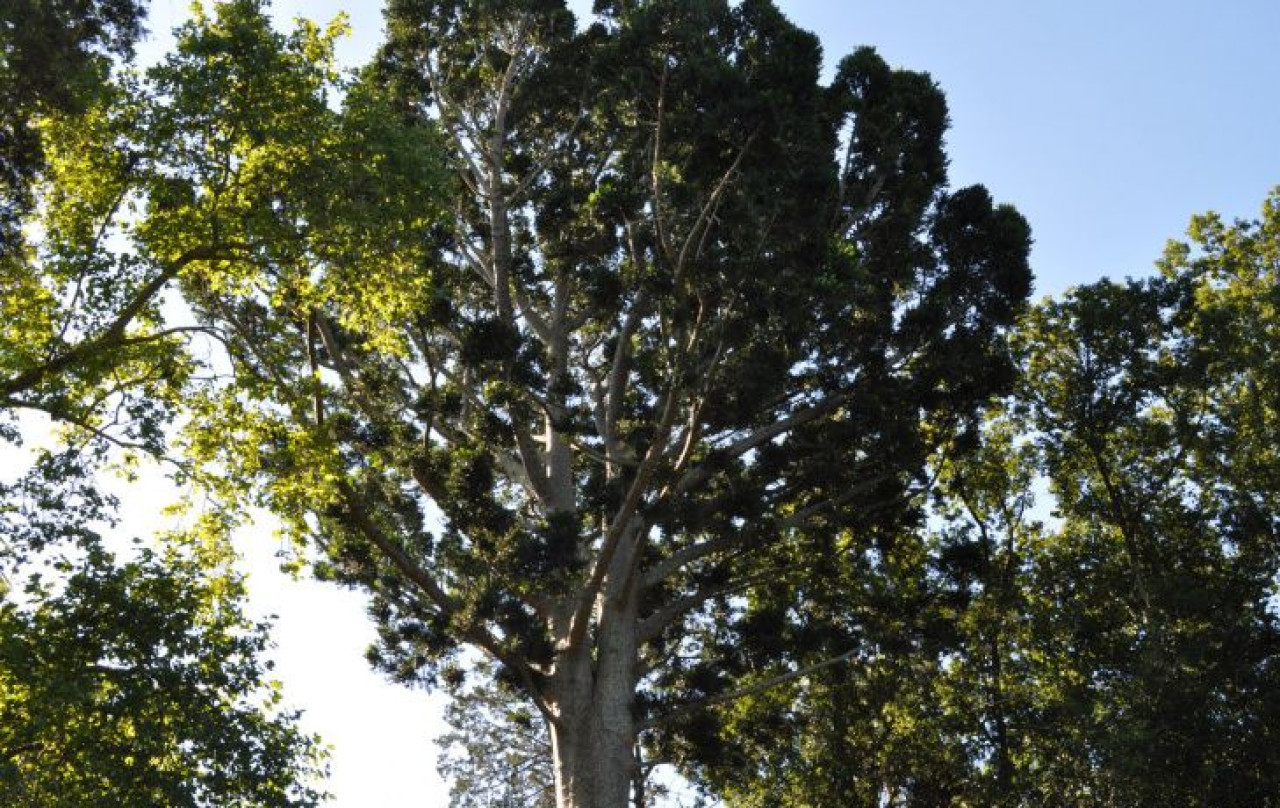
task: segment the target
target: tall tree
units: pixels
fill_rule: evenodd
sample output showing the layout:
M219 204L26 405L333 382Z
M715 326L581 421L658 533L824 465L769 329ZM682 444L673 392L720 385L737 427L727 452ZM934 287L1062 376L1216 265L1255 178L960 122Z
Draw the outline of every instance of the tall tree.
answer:
M231 263L233 281L187 283L187 296L207 324L226 330L238 383L197 406L192 448L259 480L258 497L326 551L321 572L370 590L382 637L376 662L403 680L432 680L463 644L481 648L538 710L551 735L558 805L571 808L626 806L638 737L695 712L698 704L800 676L805 666L850 660L855 650L816 643L817 617L779 642L743 611L741 598L766 582L798 609L812 600L806 573L819 559L856 552L909 518L930 448L1011 379L996 345L1029 290L1027 224L978 187L947 191L942 143L946 104L928 76L891 69L869 49L843 60L831 87L821 86L817 38L792 26L770 2L687 1L598 4L598 19L581 31L561 2L392 2L389 41L380 63L348 92L348 121L378 110L354 147L337 128L256 130L258 87L235 79L256 51L243 45L252 3L224 5L217 66L240 103L186 106L181 130L187 197L166 216L165 236L211 233L260 246ZM169 68L180 111L184 65L209 51L187 50ZM287 162L291 174L274 185L258 182L267 167ZM333 164L320 159L345 149L368 159Z

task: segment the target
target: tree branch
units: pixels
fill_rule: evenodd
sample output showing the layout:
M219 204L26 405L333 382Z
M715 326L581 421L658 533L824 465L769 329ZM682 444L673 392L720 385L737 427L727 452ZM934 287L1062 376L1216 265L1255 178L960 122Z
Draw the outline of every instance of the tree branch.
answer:
M456 617L462 608L429 573L424 570L377 526L348 482L344 480L337 485L344 512L349 519L349 525L355 528L380 551L389 562L419 588L445 617ZM552 722L555 718L542 696L537 674L527 662L510 653L481 625L470 623L460 627L460 635L517 673L525 685L529 696L546 719Z
M90 360L98 353L120 347L125 337L125 331L162 290L172 280L188 265L198 260L213 260L225 255L230 246L212 247L206 246L190 249L140 288L112 322L98 335L81 341L76 346L0 383L0 398L6 398L27 391L43 382L47 377Z
M763 692L827 668L836 666L850 660L859 652L856 648L835 657L789 672L768 678L747 687L709 697L699 701L682 704L663 714L643 721L640 725L641 731L653 728L685 714L733 701Z

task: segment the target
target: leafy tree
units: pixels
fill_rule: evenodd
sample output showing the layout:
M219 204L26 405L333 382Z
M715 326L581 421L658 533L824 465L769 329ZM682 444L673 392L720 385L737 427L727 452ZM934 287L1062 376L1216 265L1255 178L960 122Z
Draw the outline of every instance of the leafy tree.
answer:
M116 502L100 490L93 476L115 448L162 457L168 421L191 380L193 365L184 341L198 328L165 323L158 303L180 273L205 268L228 248L216 242L195 243L168 254L147 250L138 222L170 185L156 159L164 145L145 136L162 105L133 76L110 76L108 55L126 53L138 32L139 5L131 2L19 3L0 10L4 109L0 116L5 215L30 228L27 242L6 231L0 264L0 441L21 443L24 411L47 414L57 429L53 448L39 453L29 473L3 480L0 491L0 802L24 806L309 806L321 798L312 785L322 771L317 741L299 730L295 715L282 711L264 659L266 632L242 614L243 589L226 567L227 559L198 535L164 542L164 553L144 549L121 561L106 550L99 528L113 521Z
M1258 221L1227 225L1212 215L1193 220L1190 244L1171 243L1154 279L1090 284L1033 308L1014 339L1021 376L1015 395L989 415L978 445L938 457L938 495L921 573L896 578L916 583L926 596L881 611L912 616L896 633L900 641L920 637L893 655L739 704L725 739L755 766L734 758L708 771L708 781L734 805L1140 805L1247 806L1276 804L1280 766L1274 734L1280 697L1280 630L1275 605L1280 559L1276 489L1277 366L1273 355L1280 246L1280 198L1272 196ZM880 669L891 671L879 693L865 684ZM863 608L853 587L843 605L852 614Z
M321 795L308 785L320 773L317 742L297 729L295 715L279 712L279 696L264 677L265 627L248 621L239 609L243 594L238 579L208 573L204 563L170 554L163 558L144 551L136 560L120 563L96 546L78 560L59 562L66 574L30 577L21 598L0 601L0 801L25 808L69 808L87 805L275 808L318 805Z
M831 87L819 84L819 45L765 1L600 3L595 23L580 31L561 3L394 2L388 12L390 40L378 64L350 89L343 116L268 127L292 78L260 87L237 73L260 75L252 3L227 4L200 47L186 46L161 74L180 114L174 175L185 190L147 232L183 243L207 233L258 246L228 263L228 281L186 283L187 297L205 323L227 336L237 383L195 404L192 450L257 480L256 497L325 551L321 573L370 590L382 638L374 661L404 681L434 680L465 644L482 649L537 708L550 733L559 806L624 806L638 737L677 725L706 701L727 703L737 688L760 688L854 653L818 640L820 609L777 636L741 604L767 581L778 604L806 605L815 561L861 552L911 518L927 453L1012 378L997 345L1029 289L1027 225L980 188L945 189L944 98L926 75L892 70L869 49L843 60ZM235 105L191 90L201 80L236 89ZM707 733L681 733L691 756L712 752ZM355 145L346 140L344 118L363 127Z

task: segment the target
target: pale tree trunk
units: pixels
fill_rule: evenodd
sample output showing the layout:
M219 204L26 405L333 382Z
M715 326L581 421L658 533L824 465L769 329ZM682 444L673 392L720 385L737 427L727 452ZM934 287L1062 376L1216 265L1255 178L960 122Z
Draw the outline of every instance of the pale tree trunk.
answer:
M601 597L600 618L593 641L559 655L550 690L556 718L551 731L558 808L628 808L635 769L634 751L638 728L633 709L636 682L637 654L635 610L631 597L616 599L606 594Z
M552 734L557 804L558 808L629 808L634 763L631 751L633 733L631 720L608 715L609 710L591 709L575 723L553 728Z

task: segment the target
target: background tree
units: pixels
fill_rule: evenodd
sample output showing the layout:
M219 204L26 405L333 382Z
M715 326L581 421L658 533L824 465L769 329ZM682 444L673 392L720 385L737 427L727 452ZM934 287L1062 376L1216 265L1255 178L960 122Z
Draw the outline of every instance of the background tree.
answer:
M343 148L342 127L256 130L257 105L187 105L185 70L216 47L219 85L258 91L235 77L254 60L252 3L228 4L201 47L187 46L171 64L185 199L166 214L166 234L213 233L262 246L236 259L233 283L187 283L191 305L227 335L238 381L195 411L193 449L258 478L258 497L326 551L320 572L371 590L381 635L377 663L404 681L431 680L462 644L482 648L543 717L552 739L560 806L624 806L638 736L733 690L795 677L828 650L847 661L854 652L797 627L781 646L753 626L739 599L767 580L801 606L814 560L860 552L909 517L928 451L1011 377L995 346L1029 289L1026 222L980 189L945 190L944 100L927 76L892 70L869 50L845 59L831 88L819 85L820 48L767 2L600 3L598 20L580 32L561 3L392 3L383 61L349 92L348 115L392 109L360 143L377 157L314 176L316 158ZM293 178L272 186L255 182L267 159L288 163ZM453 175L440 177L440 148Z
M444 716L451 730L437 739L441 752L438 762L440 773L450 780L451 808L555 808L555 794L550 739L541 719L525 700L491 678L489 666L482 664L480 673L466 689L452 695Z
M13 0L0 9L0 156L0 257L19 247L19 219L32 205L30 185L42 167L44 152L34 121L43 114L81 112L103 86L113 56L128 57L140 35L144 4L135 0Z
M1259 221L1225 224L1212 215L1193 220L1190 244L1171 243L1154 279L1119 283L1103 280L1034 307L1018 330L1014 345L1022 374L1015 395L988 416L978 445L937 457L938 497L912 582L923 597L897 600L881 617L907 607L910 621L895 630L899 652L739 704L719 739L729 753L704 778L733 805L833 806L838 805L1274 805L1279 761L1272 736L1277 706L1277 564L1276 366L1267 344L1275 338L1276 255L1280 255L1280 208L1273 196ZM879 693L864 683L880 668L892 671ZM843 610L862 613L857 588L848 588Z

